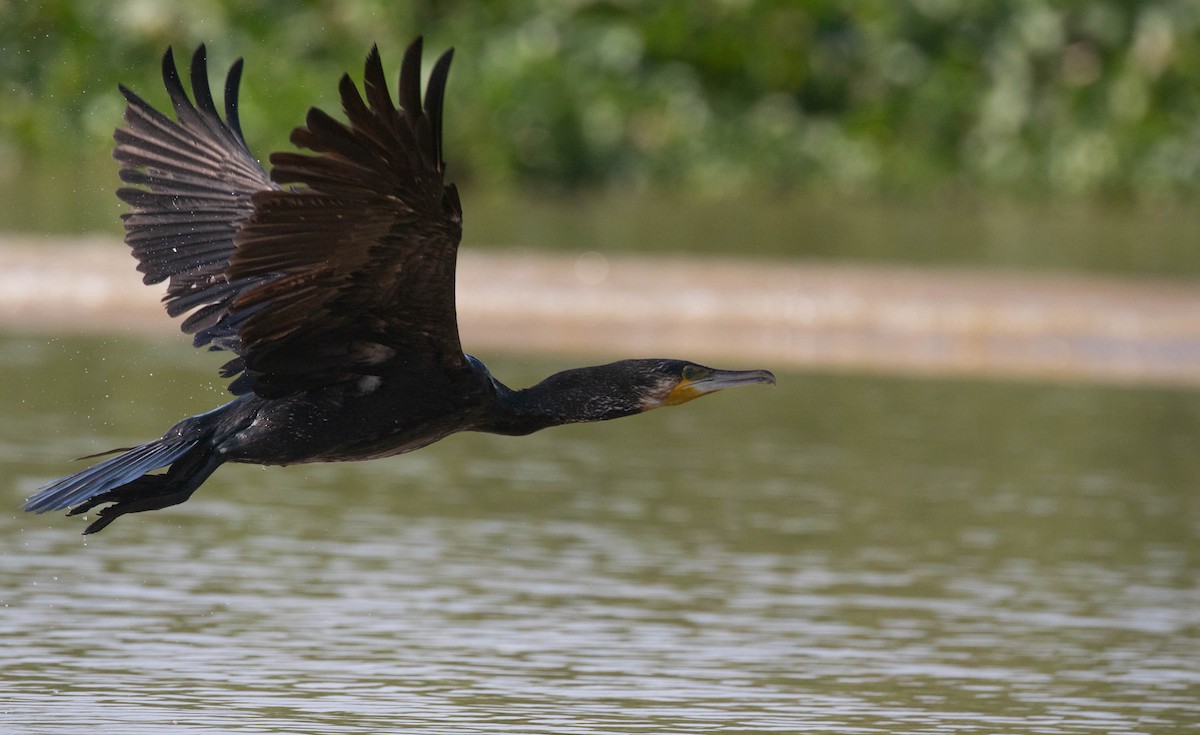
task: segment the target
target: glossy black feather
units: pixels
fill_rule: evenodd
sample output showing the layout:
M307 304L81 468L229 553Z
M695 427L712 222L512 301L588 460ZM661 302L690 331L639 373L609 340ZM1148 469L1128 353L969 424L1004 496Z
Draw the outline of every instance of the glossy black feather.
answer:
M397 108L388 91L378 51L373 49L366 59L362 94L347 75L339 84L345 123L318 109L309 110L305 125L292 132L292 143L313 153L278 153L271 156L273 181L290 188L259 192L253 199L254 212L236 235L237 250L230 262L229 278L257 282L234 300L232 313L258 308L239 328L245 368L257 394L274 397L378 373L378 350L351 349L356 345L378 345L412 370L457 368L463 365L454 306L454 267L462 225L456 197L444 184L434 136L420 132L431 125L420 99L420 39L408 48L400 76L401 105ZM444 63L430 87L443 90L448 67Z
M168 465L183 456L193 445L189 443L168 444L160 440L140 446L74 474L62 478L42 488L38 494L28 500L23 507L30 512L42 512L67 508L114 488L128 483L148 472Z
M118 196L133 208L123 218L130 247L147 284L169 281L164 302L170 316L182 316L196 308L206 312L202 319L185 319L181 326L185 333L193 334L196 346L211 345L238 351L241 345L227 315L234 296L252 282L232 282L227 278L228 262L235 249L234 236L240 225L252 212L252 194L275 187L247 147L236 116L240 60L230 69L225 86L226 121L222 121L209 87L204 45L193 56L190 69L195 105L185 92L170 48L162 58L163 81L177 119L172 121L125 87L120 88L128 103L125 113L126 127L116 130L114 157L121 163L120 180L134 186L118 189Z
M363 96L348 75L339 83L346 123L314 108L291 137L296 145L315 154L279 153L272 156L273 170L269 178L248 151L237 114L237 96L242 69L240 60L231 67L225 82L225 117L222 121L208 83L204 46L198 49L189 68L194 103L185 90L170 49L163 57L163 79L176 120L168 119L126 88L126 127L117 130L115 156L122 164L120 197L134 208L124 216L128 241L147 284L169 280L165 302L169 316L184 317L181 327L196 343L239 353L221 372L227 378L249 369L230 389L275 396L352 379L375 368L345 346L366 343L385 345L414 364L461 365L454 306L454 264L462 219L456 192L443 184L440 142L441 112L450 55L442 55L429 79L429 109L422 109L420 89L421 39L407 49L400 77L401 107L390 98L378 50L373 48L364 65ZM346 355L344 361L308 359L317 353Z

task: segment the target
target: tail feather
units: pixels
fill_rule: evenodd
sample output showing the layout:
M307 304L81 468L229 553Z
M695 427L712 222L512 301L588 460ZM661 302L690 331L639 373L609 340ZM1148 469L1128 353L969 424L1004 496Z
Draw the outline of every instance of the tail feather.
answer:
M131 482L151 471L168 466L182 457L196 446L198 442L190 441L167 443L162 440L156 440L133 448L121 455L99 463L79 472L64 477L45 485L23 503L22 508L27 511L38 513L69 508Z

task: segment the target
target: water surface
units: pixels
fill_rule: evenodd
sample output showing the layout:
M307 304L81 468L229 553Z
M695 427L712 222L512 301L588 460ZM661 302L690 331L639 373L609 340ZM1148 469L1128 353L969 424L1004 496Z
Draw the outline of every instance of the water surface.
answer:
M39 483L78 466L65 459L154 437L174 420L224 401L214 356L197 355L179 340L143 343L127 336L103 339L0 338L0 447L6 508L0 519L0 731L16 733L544 733L811 732L1150 733L1183 731L1200 722L1200 397L1195 392L791 374L775 389L748 389L618 422L558 429L519 439L463 434L409 456L370 463L287 468L224 467L185 506L121 519L100 535L83 539L79 519L19 514L14 506ZM521 386L566 363L482 356L504 380Z

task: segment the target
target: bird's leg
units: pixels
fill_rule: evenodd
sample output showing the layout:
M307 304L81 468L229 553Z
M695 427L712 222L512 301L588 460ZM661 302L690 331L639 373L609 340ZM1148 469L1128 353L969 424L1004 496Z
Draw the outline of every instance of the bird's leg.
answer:
M174 463L166 473L141 476L130 482L89 499L71 508L67 515L74 516L106 503L113 503L97 512L96 519L83 531L85 535L98 532L123 514L156 510L185 502L203 482L221 463L222 459L207 446L201 446Z

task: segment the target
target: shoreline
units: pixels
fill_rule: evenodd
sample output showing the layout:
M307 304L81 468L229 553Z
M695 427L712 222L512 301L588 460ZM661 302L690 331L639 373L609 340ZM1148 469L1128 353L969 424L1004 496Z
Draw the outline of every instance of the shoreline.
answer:
M607 256L598 253L566 254L467 250L459 253L457 298L461 337L466 351L593 355L603 358L680 355L729 367L755 366L954 377L1012 378L1147 385L1200 385L1200 285L1179 281L793 261L767 262L684 257ZM164 335L179 328L158 303L163 286L144 287L123 243L111 237L52 238L5 236L0 237L0 330L12 333L111 333L122 329Z

